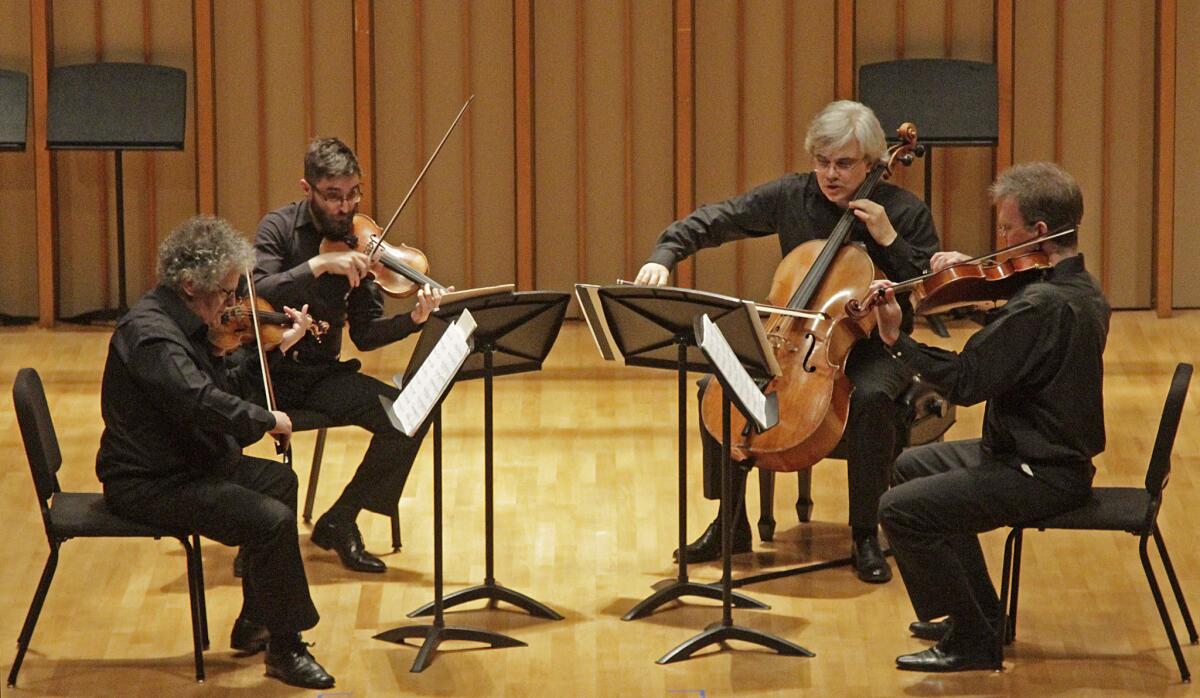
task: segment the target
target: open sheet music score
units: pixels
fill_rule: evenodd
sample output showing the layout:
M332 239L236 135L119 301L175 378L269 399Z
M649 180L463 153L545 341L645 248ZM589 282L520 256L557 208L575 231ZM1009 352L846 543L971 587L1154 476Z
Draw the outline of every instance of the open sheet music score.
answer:
M411 437L415 435L456 375L472 349L469 340L476 327L476 323L469 310L464 309L457 321L448 326L431 352L406 385L400 385L399 377L395 381L401 389L400 395L390 406L383 400L390 420L395 428Z
M753 418L761 430L773 425L767 415L767 398L742 365L716 324L706 314L701 317L702 336L698 337L700 347L713 365L715 371L722 376L742 406L749 410L747 417Z

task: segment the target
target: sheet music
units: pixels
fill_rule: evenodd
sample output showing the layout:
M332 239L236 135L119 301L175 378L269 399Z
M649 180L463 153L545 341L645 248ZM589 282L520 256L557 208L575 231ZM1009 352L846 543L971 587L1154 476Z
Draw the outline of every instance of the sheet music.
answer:
M723 377L743 405L750 410L752 418L760 425L767 425L766 404L766 397L742 365L715 323L705 314L701 319L703 330L700 346L718 373Z
M476 327L476 323L469 310L464 309L457 321L448 326L433 349L407 385L401 386L401 393L387 411L390 420L395 428L409 436L415 435L456 374L471 351L469 340Z

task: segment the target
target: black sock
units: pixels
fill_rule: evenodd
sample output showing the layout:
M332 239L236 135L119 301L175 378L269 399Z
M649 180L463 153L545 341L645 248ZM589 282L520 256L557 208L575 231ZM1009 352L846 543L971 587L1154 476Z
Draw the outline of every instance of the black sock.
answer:
M856 527L852 527L852 537L855 542L860 541L868 537L872 537L877 535L877 527Z

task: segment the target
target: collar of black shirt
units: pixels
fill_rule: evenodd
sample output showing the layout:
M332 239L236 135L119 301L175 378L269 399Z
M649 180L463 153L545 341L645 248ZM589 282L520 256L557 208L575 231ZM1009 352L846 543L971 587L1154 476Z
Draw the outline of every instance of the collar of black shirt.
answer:
M1050 269L1045 276L1046 280L1052 280L1058 277L1063 277L1085 272L1086 271L1083 253L1078 253L1074 255L1061 260Z
M191 310L177 292L164 285L159 284L152 292L159 304L170 318L177 324L186 336L193 339L207 337L207 326L200 317Z

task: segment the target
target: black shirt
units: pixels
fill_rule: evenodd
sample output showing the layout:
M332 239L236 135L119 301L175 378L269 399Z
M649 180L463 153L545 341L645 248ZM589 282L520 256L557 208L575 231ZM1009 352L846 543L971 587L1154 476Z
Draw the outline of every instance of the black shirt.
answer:
M893 347L894 354L928 380L946 389L946 397L956 404L970 405L987 399L982 438L983 449L997 456L1017 455L1024 463L1051 465L1084 465L1105 448L1102 389L1104 352L1111 311L1095 279L1086 271L1082 254L1061 260L1040 280L1025 286L998 311L992 321L969 339L960 354L924 345L903 334Z
M298 309L307 303L312 318L329 322L330 329L319 341L307 334L292 350L292 356L302 363L325 363L337 360L340 354L343 328L348 322L351 340L359 350L368 351L402 339L418 329L407 312L385 319L382 291L371 277L352 290L346 276L328 273L316 278L307 262L319 253L322 236L312 221L307 201L299 200L266 214L259 224L254 245L257 259L254 275L257 291L278 309L285 305Z
M648 261L671 267L700 249L739 239L777 234L783 256L804 242L827 238L846 211L824 197L813 173L793 173L758 186L742 194L718 203L703 205L687 217L668 226L660 236ZM863 243L872 260L892 281L904 281L927 271L930 257L940 247L931 215L923 202L906 190L886 182L879 182L869 199L883 206L898 236L891 245L884 247L877 243L862 222L854 219L849 241Z
M252 444L275 426L275 418L264 408L237 397L248 392L258 369L258 360L238 362L211 356L206 326L173 290L160 285L141 298L119 322L111 338L101 386L101 410L105 425L97 458L97 476L107 485L126 478L158 478L187 473L228 472L240 456L242 446Z

